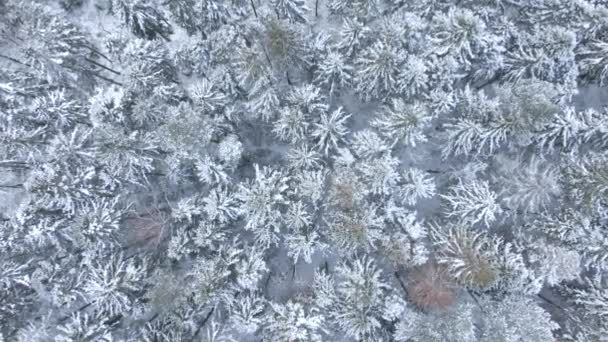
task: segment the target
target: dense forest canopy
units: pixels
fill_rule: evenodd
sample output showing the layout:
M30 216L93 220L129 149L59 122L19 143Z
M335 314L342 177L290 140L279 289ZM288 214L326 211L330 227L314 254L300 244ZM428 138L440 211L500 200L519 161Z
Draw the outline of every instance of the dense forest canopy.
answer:
M0 0L0 342L151 342L308 341L493 342L608 341L608 106L608 0Z

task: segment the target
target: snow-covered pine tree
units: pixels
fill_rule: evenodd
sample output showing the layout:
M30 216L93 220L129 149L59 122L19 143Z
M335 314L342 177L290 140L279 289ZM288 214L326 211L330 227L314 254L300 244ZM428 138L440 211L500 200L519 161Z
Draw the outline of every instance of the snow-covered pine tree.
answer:
M112 5L112 9L122 19L124 23L131 31L134 35L141 38L150 39L160 38L169 41L169 37L173 32L172 26L162 13L152 4L146 0L113 0Z
M608 137L605 92L608 3L604 0L425 0L416 2L400 0L172 0L48 1L0 0L0 341L226 342L271 339L282 341L601 341L606 334L606 272L608 265L607 155Z

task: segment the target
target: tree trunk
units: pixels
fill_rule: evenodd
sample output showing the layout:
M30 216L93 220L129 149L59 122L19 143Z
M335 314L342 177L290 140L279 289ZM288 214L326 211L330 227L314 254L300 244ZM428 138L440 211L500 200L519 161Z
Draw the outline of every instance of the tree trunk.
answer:
M0 183L0 188L19 188L23 187L23 184L13 184L1 185Z
M289 85L291 86L293 85L290 78L289 73L289 71L286 71L286 78Z
M113 62L107 57L107 56L96 49L86 45L84 45L84 47L96 54L100 56L105 59L111 63Z
M20 61L14 58L4 55L0 54L0 57L4 58L15 63L26 66L30 67L30 65L26 63Z
M394 272L394 275L397 280L398 281L400 286L404 292L406 297L408 296L408 292L406 287L399 275L398 272Z
M254 13L255 18L258 18L258 16L255 5L254 4L253 0L250 0L251 5Z
M85 60L89 62L104 69L117 75L121 75L121 73L102 64L90 59L85 57Z
M213 313L215 309L216 308L211 308L211 309L204 319L203 320L199 325L193 335L193 336L190 341L192 342L195 341L196 337L199 333L200 331L209 319Z

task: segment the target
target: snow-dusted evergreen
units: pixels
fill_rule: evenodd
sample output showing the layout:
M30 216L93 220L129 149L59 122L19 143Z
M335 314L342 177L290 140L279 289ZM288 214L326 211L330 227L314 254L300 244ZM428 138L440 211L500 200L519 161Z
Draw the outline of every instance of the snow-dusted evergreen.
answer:
M605 341L608 335L608 91L608 1L595 0L0 0L0 341L35 342L154 342L313 341L494 342Z

